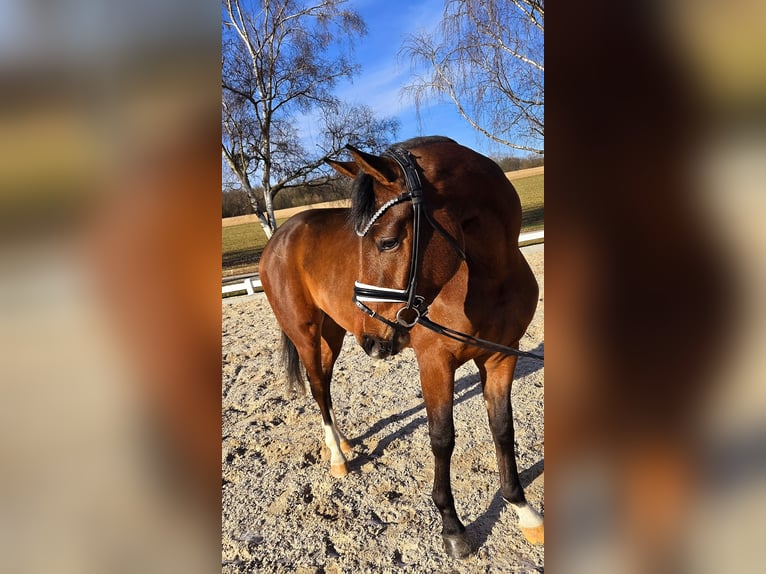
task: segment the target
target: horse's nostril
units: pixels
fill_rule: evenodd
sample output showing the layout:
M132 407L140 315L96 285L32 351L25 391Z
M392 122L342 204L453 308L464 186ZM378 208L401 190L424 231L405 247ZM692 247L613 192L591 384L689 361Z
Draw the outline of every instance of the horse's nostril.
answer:
M375 347L373 356L380 359L385 359L391 355L391 342L384 340L378 340Z
M362 335L361 345L366 354L374 358L385 358L391 355L392 345L390 341L382 339L369 335Z

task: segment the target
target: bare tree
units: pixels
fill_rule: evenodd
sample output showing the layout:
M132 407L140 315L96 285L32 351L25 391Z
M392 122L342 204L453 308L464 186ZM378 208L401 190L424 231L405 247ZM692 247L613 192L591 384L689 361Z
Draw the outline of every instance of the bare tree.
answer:
M409 59L415 69L426 68L403 91L415 100L418 110L425 102L435 98L447 98L454 104L461 115L477 130L494 141L511 148L543 154L544 131L544 0L447 0L440 28L435 34L424 32L409 36L400 52Z
M395 120L377 120L368 108L343 105L332 90L340 78L350 78L357 70L349 54L354 41L367 31L358 13L343 8L346 0L316 0L309 2L298 0L223 0L222 122L223 126L222 153L226 164L238 178L267 235L271 236L277 226L272 201L281 190L315 181L326 159L338 154L346 143L359 143L370 140L382 147L399 127ZM315 149L305 149L297 124L312 121L320 135ZM265 209L258 209L254 179L259 177Z

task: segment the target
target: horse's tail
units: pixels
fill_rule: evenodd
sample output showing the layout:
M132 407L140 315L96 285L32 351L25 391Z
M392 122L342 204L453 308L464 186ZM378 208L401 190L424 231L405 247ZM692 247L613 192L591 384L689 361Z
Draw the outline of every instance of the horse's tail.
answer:
M305 383L302 371L302 368L296 346L286 334L282 331L282 361L286 376L287 391L289 395L297 394L300 395L305 395Z

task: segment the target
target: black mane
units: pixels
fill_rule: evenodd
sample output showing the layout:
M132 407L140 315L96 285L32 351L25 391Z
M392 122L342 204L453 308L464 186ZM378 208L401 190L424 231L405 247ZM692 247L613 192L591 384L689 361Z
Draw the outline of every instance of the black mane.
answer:
M364 229L376 210L372 176L362 172L360 172L354 180L351 195L351 207L349 215L349 220L355 231Z
M373 179L370 175L360 172L355 179L353 183L351 195L352 202L349 217L351 225L357 230L364 229L376 211L376 202L374 192ZM400 147L408 150L413 148L436 143L450 142L457 143L453 140L443 136L422 136L413 138L394 144L390 147Z

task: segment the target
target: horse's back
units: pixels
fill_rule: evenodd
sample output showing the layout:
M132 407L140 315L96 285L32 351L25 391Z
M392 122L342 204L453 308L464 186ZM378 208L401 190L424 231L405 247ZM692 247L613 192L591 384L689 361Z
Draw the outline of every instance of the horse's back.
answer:
M275 233L264 248L259 267L264 291L281 325L287 316L308 316L320 309L341 323L345 323L344 316L348 314L340 294L346 282L349 291L347 304L351 306L351 292L353 288L353 279L349 273L353 271L345 265L349 250L355 248L354 239L347 225L348 210L341 208L305 210L288 219Z
M332 239L336 229L344 224L348 210L340 208L332 209L312 209L301 212L293 216L280 226L266 245L262 254L260 265L260 273L265 276L291 268L313 266L316 260L322 257L324 239Z
M463 307L467 312L472 326L498 341L515 341L523 334L536 309L539 289L536 279L518 246L522 215L521 203L517 192L500 167L491 159L455 142L437 141L412 149L426 172L426 178L431 187L430 204L434 210L443 209L448 211L459 227L468 257L465 268L467 275L461 280L465 287L455 291L455 300L443 301L447 307Z

